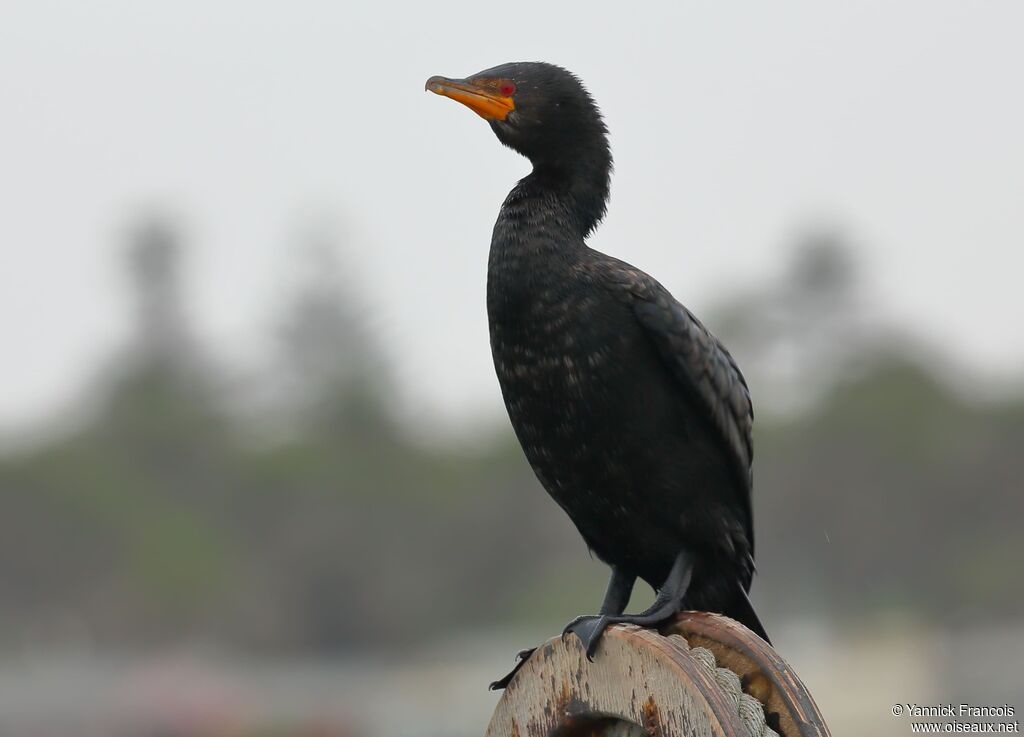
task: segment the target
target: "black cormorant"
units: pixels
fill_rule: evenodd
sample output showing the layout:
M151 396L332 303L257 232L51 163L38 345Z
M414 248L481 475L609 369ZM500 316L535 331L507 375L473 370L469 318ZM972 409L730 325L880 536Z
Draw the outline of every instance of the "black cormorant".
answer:
M577 633L592 657L605 626L616 622L655 627L683 608L721 612L768 639L747 597L754 569L754 540L751 504L752 408L747 385L733 358L717 339L654 278L627 263L589 248L585 240L605 214L612 162L605 125L596 104L575 75L548 63L509 63L460 79L430 77L425 88L464 104L487 121L500 142L530 159L534 169L506 197L494 227L488 264L487 303L493 359L509 417L526 456L542 485L573 521L589 547L612 571L600 613L575 618L564 631ZM647 610L636 615L623 614L637 576L656 588L657 598Z

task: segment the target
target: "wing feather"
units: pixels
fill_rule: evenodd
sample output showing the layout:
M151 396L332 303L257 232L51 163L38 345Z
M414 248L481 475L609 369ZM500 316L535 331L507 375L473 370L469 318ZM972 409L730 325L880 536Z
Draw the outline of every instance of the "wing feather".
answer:
M625 263L609 259L606 275L617 287L625 289L637 320L651 339L667 367L683 389L697 396L734 460L741 491L741 504L745 514L744 525L753 555L753 534L751 502L753 446L753 408L747 383L731 354L703 324L659 283L647 274Z

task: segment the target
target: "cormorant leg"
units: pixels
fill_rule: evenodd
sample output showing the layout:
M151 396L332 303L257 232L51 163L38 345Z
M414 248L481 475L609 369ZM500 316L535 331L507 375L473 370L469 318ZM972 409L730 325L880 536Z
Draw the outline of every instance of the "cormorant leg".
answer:
M609 616L622 615L627 605L637 576L624 572L621 568L613 567L611 577L598 615L580 615L573 620L563 629L562 638L570 632L574 632L585 643L596 642L607 625Z
M618 615L622 613L627 605L635 583L636 576L628 573L617 567L613 567L599 615ZM536 648L529 648L516 654L517 662L512 671L502 678L489 684L490 690L498 690L506 688L514 676L525 663Z
M602 605L599 614L604 615L618 615L623 613L629 601L636 579L635 574L627 573L622 569L613 566Z
M570 632L577 633L586 649L588 659L592 659L601 636L609 624L626 623L644 627L651 627L661 623L678 612L689 585L693 567L693 556L687 551L683 550L677 555L672 567L653 604L647 609L636 615L623 614L619 612L605 612L603 607L601 614L580 616L569 623L563 631L563 637Z

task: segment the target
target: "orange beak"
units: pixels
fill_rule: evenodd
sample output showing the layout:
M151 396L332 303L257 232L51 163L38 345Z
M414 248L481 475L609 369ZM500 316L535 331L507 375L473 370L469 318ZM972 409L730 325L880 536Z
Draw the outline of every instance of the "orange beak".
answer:
M505 120L509 113L516 108L512 97L500 94L499 88L499 80L482 79L451 79L439 76L434 76L426 81L425 89L439 95L448 97L467 106L485 120Z

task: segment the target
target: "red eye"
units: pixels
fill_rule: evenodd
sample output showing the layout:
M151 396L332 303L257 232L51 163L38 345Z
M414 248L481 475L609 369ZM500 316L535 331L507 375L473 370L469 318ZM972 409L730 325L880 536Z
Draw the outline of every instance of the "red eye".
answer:
M516 89L515 84L510 81L502 81L499 88L501 94L507 97L511 96L515 93Z

